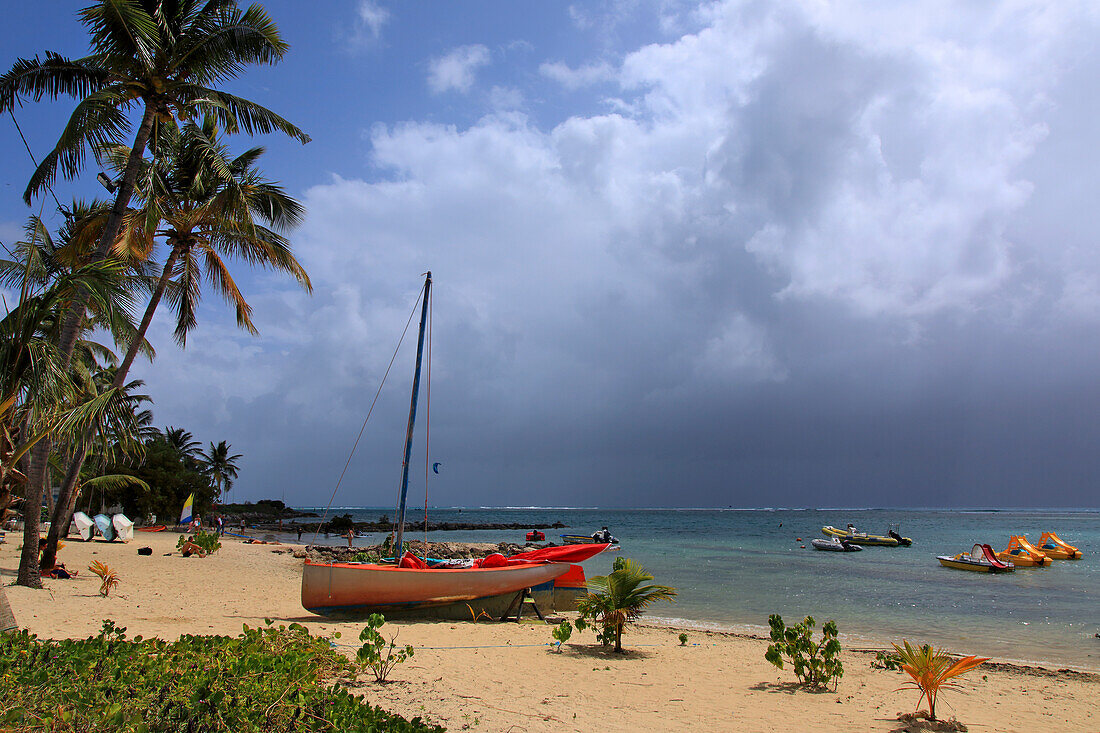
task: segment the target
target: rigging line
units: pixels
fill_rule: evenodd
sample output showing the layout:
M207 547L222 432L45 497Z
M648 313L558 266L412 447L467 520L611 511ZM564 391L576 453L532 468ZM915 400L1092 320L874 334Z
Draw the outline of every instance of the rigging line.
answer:
M18 132L32 161L37 169L39 165L14 115L13 108L9 108L9 113ZM46 186L54 200L59 211L65 212L51 187L48 183Z
M321 527L324 523L336 494L340 486L356 450L366 426L376 404L383 386L389 374L416 311L416 307L420 302L421 295L419 293L408 320L373 399L370 407L352 447L344 467L341 472L328 504L314 533L312 541L315 545Z

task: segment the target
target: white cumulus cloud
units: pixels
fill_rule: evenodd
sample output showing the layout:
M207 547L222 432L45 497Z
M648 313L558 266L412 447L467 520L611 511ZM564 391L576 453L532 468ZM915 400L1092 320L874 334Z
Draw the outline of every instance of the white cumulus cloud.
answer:
M431 60L428 78L429 89L437 94L452 90L467 93L474 84L477 70L490 63L490 54L488 48L480 44L457 47L443 56Z

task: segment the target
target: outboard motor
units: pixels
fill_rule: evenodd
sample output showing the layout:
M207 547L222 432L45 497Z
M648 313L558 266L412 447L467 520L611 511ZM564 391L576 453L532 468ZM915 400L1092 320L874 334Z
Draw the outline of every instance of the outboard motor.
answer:
M901 536L899 533L892 529L888 531L889 536L898 541L899 544L903 546L910 546L912 541L908 539Z

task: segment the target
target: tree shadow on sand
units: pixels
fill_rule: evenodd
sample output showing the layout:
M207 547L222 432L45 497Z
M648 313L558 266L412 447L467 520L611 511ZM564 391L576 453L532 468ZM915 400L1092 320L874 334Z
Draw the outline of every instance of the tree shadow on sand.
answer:
M797 682L773 682L763 681L749 687L753 691L763 691L773 693L777 693L794 694L800 692L811 694L827 694L833 691L825 687L819 688L813 688L807 687Z
M651 653L635 649L625 648L622 653L617 653L608 648L598 645L577 645L567 644L562 647L564 655L609 661L643 659L651 658Z

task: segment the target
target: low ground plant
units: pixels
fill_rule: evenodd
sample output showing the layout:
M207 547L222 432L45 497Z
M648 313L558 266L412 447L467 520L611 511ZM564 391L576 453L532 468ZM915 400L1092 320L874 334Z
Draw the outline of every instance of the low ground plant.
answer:
M827 621L822 627L822 636L820 642L814 642L811 635L816 621L809 615L799 624L787 628L779 614L773 614L769 618L771 644L765 654L765 659L780 669L784 669L784 658L790 662L800 684L810 688L824 688L831 684L834 690L843 674L843 666L839 658L841 647L837 637L838 631L835 621Z
M560 653L562 650L562 645L569 640L573 631L573 626L569 620L565 620L553 628L552 633L552 637L558 642L554 646L554 650Z
M273 733L344 730L407 733L440 732L442 728L425 724L418 718L408 720L370 705L345 689L354 680L357 668L324 638L312 636L300 624L254 629L248 627L237 637L184 635L174 642L125 636L125 629L106 621L99 635L83 640L41 640L24 631L0 634L0 730L26 731L164 733L180 731L269 731Z
M907 640L903 640L903 646L893 644L901 663L901 669L913 679L905 685L919 690L921 694L917 704L918 709L924 700L928 700L930 720L936 721L935 707L940 691L960 687L952 679L978 666L989 659L972 656L954 658L943 652L935 650L931 645L913 646Z
M876 651L875 659L871 661L870 666L873 668L880 669L902 671L902 662L900 657L896 652L880 651Z
M359 638L363 643L356 656L360 665L372 672L378 683L385 683L389 674L396 665L413 656L414 651L410 644L401 649L396 646L396 634L387 641L379 631L385 620L383 615L375 613L368 617L366 626L360 634Z

